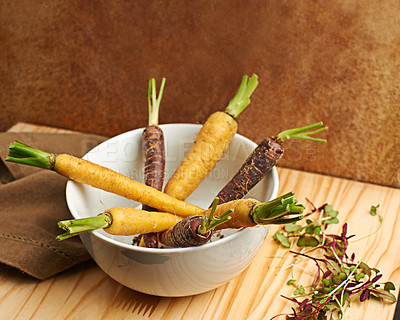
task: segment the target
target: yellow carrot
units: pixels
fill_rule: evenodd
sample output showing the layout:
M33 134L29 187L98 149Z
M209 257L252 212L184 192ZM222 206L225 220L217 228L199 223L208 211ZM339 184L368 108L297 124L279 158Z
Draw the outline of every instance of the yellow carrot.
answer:
M65 154L52 154L26 145L16 141L9 146L9 155L5 160L39 167L52 170L70 179L80 183L87 184L99 189L119 195L157 209L160 211L172 213L182 216L188 216L200 214L205 210L194 205L176 199L168 195L142 183L138 182L108 168L98 165L86 160Z
M189 151L171 178L169 179L164 191L166 193L177 199L184 200L191 194L210 172L225 152L237 130L237 123L232 117L223 112L217 112L212 114L204 124L196 138L193 146Z
M57 225L67 232L58 236L56 240L63 240L84 232L102 229L109 234L127 236L138 234L154 232L160 232L170 228L183 219L182 217L173 214L162 212L145 211L138 209L126 207L113 207L98 215L93 217L60 221Z
M258 84L257 76L253 75L249 80L246 75L243 79L239 89L236 95L230 102L224 112L218 111L210 115L197 136L193 145L177 169L169 180L164 190L164 192L180 200L185 200L198 186L214 168L228 147L237 131L237 123L235 119L246 107L250 102L250 97Z
M297 204L297 199L291 198L294 194L292 191L274 199L263 203L255 199L248 198L230 201L217 206L214 215L215 219L229 210L234 210L230 215L230 219L220 225L216 226L215 230L230 228L252 227L258 225L283 224L296 221L302 218L301 214L304 210L304 206L300 204ZM211 207L202 214L204 215L208 215L212 209Z
M254 221L250 213L254 206L261 202L255 199L245 198L247 199L241 199L228 202L218 205L214 214L214 217L218 217L225 212L229 210L233 210L230 216L232 218L219 227L222 228L233 228L252 227L258 225ZM211 208L204 213L204 215L208 215L211 210ZM216 229L219 229L217 225Z

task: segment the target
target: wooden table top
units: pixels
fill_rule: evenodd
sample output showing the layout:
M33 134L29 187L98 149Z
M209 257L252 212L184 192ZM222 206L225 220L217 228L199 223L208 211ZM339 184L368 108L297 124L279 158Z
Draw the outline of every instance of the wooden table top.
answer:
M3 319L162 319L269 319L278 314L289 312L293 304L280 296L291 296L294 287L285 284L291 277L291 268L294 258L271 237L279 227L271 227L269 234L258 254L246 270L229 282L216 289L199 295L177 298L156 297L136 292L121 285L109 277L92 261L86 262L44 281L34 279L8 266L0 265L0 314ZM342 224L348 222L348 234L355 234L359 241L350 241L349 251L371 266L379 269L383 275L382 281L391 281L397 286L394 294L398 297L400 281L400 237L396 233L400 228L400 190L396 189L327 176L282 168L278 168L280 183L280 194L293 190L299 202L306 204L306 198L310 200L317 206L327 203L331 204L339 213L340 224L330 226L330 233L340 232ZM370 300L365 303L354 302L346 313L346 320L357 319L372 320L393 318L397 304ZM314 270L314 263L304 261L304 269L298 268L294 269L295 278L302 284L312 279L308 272ZM9 130L14 132L35 131L60 132L56 129L24 124L18 124ZM384 218L382 227L378 232L372 233L379 227L379 219L369 214L370 206L380 204L380 213ZM360 239L372 232L370 236Z

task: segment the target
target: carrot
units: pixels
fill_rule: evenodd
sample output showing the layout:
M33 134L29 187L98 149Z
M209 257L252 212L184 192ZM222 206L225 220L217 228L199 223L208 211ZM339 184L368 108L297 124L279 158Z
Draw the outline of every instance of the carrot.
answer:
M263 140L248 157L238 171L226 185L222 189L217 195L221 204L226 202L243 198L259 181L269 173L283 155L283 142L288 139L298 139L309 140L319 142L326 142L326 140L317 138L310 137L310 135L320 132L327 129L326 126L310 132L304 132L308 130L323 126L322 121L311 125L299 128L286 130L280 133L275 137L270 137Z
M161 191L163 186L165 165L165 154L164 137L162 129L158 125L158 119L159 107L165 83L165 78L162 79L158 99L156 96L156 87L155 80L154 78L149 81L148 99L149 117L148 126L144 129L141 140L145 158L145 164L144 183L149 186ZM144 205L143 210L150 210L154 209Z
M145 211L138 209L126 207L113 207L98 215L93 217L67 220L58 222L58 226L66 232L56 237L57 240L63 240L82 233L102 229L106 232L113 235L119 235L128 236L142 233L159 232L172 227L183 218L173 214L162 212L155 212Z
M236 94L226 108L224 112L218 111L210 115L202 127L195 140L193 145L181 163L167 183L164 192L180 200L184 200L191 194L213 169L228 147L237 131L237 123L235 119L247 106L250 102L250 97L258 84L258 77L254 74L249 80L247 76L243 77L241 84Z
M202 245L208 242L212 235L213 230L219 230L227 228L237 228L252 227L259 225L286 224L302 219L302 213L305 207L301 204L297 204L297 199L293 198L294 192L289 192L273 200L263 203L255 199L243 199L227 202L217 206L218 196L214 200L211 209L204 212L202 216L195 216L189 217L179 222L173 227L162 232L156 233L152 233L147 239L146 246L159 247L161 244L169 247L185 247Z
M209 213L208 217L198 215L189 217L183 220L179 221L176 225L171 228L159 233L158 239L160 243L169 247L182 247L199 246L205 244L210 240L213 233L213 229L229 220L232 210L228 210L214 219L213 217L217 206L218 198L215 198L212 209Z
M228 210L234 210L230 215L231 218L222 225L218 225L215 229L216 230L227 228L233 228L252 227L259 225L284 224L300 220L302 217L301 213L303 212L305 207L301 204L297 204L297 199L293 198L294 192L290 192L267 202L262 203L255 199L250 199L250 198L235 200L218 205L215 212L215 217L218 217ZM205 211L204 215L208 215L212 208Z
M129 178L110 169L80 158L65 154L53 154L28 146L15 140L9 147L9 152L8 157L4 160L12 162L40 167L46 169L52 170L70 179L80 183L87 184L105 191L110 192L155 208L163 212L168 212L183 216L197 215L202 213L203 209L194 205L176 199L151 187Z
M159 107L165 83L165 78L163 78L161 82L159 94L157 99L156 92L156 84L154 78L149 81L148 98L149 121L148 126L144 129L141 140L145 158L144 183L149 186L161 191L163 186L165 166L165 154L164 137L162 129L158 125L158 121ZM152 247L156 246L156 242L152 240L152 233L141 235L141 245L144 246ZM155 211L157 210L146 205L143 205L141 209L149 211Z

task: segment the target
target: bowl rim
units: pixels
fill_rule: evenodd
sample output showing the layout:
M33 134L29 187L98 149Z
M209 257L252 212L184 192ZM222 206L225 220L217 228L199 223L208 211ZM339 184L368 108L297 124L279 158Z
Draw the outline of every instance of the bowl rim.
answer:
M88 233L116 247L126 249L132 251L136 251L144 253L165 254L178 254L188 252L195 252L205 250L208 248L219 246L224 244L225 242L230 241L241 235L245 232L252 232L252 228L264 228L268 230L269 226L260 225L250 228L239 228L236 232L215 241L209 242L203 245L190 247L178 248L153 248L141 247L121 242L104 235L97 230L89 232ZM126 135L129 135L137 131L144 130L145 127L135 129L121 133L106 140L97 145L82 156L83 159L87 159L89 153L96 148L100 148L103 144L112 142ZM276 198L279 188L279 176L276 167L274 166L271 171L273 186L271 197L271 199ZM75 184L80 184L72 180L68 180L65 189L66 203L71 214L75 219L76 217L68 200L69 189ZM177 126L175 125L192 127L197 128L202 128L203 124L182 123L159 124L159 128ZM251 145L255 148L257 144L248 138L236 132L235 136Z

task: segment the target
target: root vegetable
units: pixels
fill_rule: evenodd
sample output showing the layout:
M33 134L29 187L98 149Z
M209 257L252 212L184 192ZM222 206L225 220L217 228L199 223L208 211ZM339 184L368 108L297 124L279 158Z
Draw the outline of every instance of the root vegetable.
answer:
M149 117L148 126L144 129L141 140L143 152L145 156L144 183L149 186L159 191L162 190L164 180L165 160L165 154L164 137L162 129L158 125L158 119L159 107L165 83L165 78L162 79L158 99L156 96L156 87L155 80L154 78L149 81L149 93L148 97ZM142 209L151 211L153 208L144 205Z
M226 202L243 198L249 191L269 173L283 155L284 151L283 142L288 139L300 139L321 142L326 142L326 140L311 137L309 136L327 129L327 127L323 127L322 121L311 125L294 129L290 129L282 132L275 137L270 137L263 140L248 157L238 171L217 195L221 204ZM309 132L304 132L318 127L322 127L316 130Z
M176 199L164 193L112 170L89 161L66 154L53 154L29 146L16 141L9 146L9 155L5 160L7 161L30 165L52 170L70 179L80 183L87 184L105 191L110 192L141 203L157 209L163 212L168 212L187 217L188 216L201 214L204 210L194 205Z
M82 233L101 229L110 234L128 236L137 234L163 231L174 226L177 223L183 219L183 218L173 214L162 212L151 212L133 208L125 207L113 207L98 215L93 217L75 219L60 221L57 225L66 232L56 237L57 240L63 240Z
M275 199L262 203L255 199L249 199L249 198L230 201L217 206L214 216L217 217L228 210L234 210L230 215L231 218L222 225L216 226L216 230L227 228L233 228L252 227L258 225L285 224L302 219L302 213L304 210L304 206L300 204L297 204L297 199L293 198L294 192L289 192ZM203 215L207 215L212 208L206 211Z
M162 191L164 179L165 163L165 152L164 137L162 129L158 125L159 108L165 83L165 78L163 78L161 82L159 94L157 99L156 92L156 84L154 78L149 81L148 98L149 121L148 126L144 129L141 140L143 152L145 156L144 183L149 186L154 188L159 191ZM158 233L146 233L141 236L140 246L155 247L157 246L157 241L153 240L153 235ZM142 210L155 211L157 210L143 204Z
M236 118L247 106L250 102L250 97L258 84L258 78L254 74L249 80L247 76L244 76L239 89L235 96L230 102L224 112L218 111L210 115L197 136L193 145L177 169L167 183L164 192L179 200L185 200L198 186L214 168L228 147L237 131L237 125Z
M231 219L230 214L234 211L230 209L216 217L214 217L218 202L218 198L215 198L211 209L208 213L208 216L203 215L193 216L187 218L179 222L173 227L162 232L156 233L152 233L143 242L148 246L153 245L158 248L161 244L169 247L182 247L199 246L205 244L210 240L213 233L213 229Z

